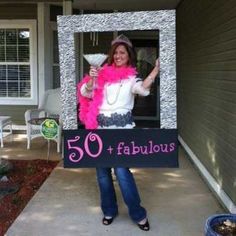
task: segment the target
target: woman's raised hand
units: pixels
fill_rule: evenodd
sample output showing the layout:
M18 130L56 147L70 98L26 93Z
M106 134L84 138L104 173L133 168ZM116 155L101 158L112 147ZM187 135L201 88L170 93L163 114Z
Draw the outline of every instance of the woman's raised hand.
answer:
M90 77L95 78L97 77L100 69L100 67L98 67L90 66L90 68L89 73Z
M99 70L102 68L98 67L90 66L89 75L91 78L87 83L86 85L86 89L90 91L93 89L95 81L98 76Z

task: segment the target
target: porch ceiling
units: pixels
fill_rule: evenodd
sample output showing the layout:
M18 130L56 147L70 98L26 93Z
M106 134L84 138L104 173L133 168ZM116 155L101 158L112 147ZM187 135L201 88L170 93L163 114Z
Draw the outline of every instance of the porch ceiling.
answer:
M90 10L88 9L99 10L111 10L111 9L124 11L125 10L129 11L130 10L152 10L171 9L175 9L177 6L182 0L73 0L73 7L79 9ZM56 3L60 4L64 1L62 0L49 0L51 1L45 0L17 0L19 1L13 0L8 0L6 1L2 0L1 3L35 3L39 2Z
M87 9L108 10L112 10L110 9L119 10L149 10L170 9L175 9L181 0L84 0L86 1L78 0L73 0L73 4L76 8L83 9Z

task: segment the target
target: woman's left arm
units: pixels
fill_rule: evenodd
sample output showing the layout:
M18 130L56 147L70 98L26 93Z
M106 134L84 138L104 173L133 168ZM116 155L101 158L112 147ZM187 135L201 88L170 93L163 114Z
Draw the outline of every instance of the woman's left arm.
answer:
M155 66L151 72L145 79L142 84L142 85L145 89L149 90L152 84L154 83L157 76L159 72L160 62L159 63L159 58L158 58L155 63Z

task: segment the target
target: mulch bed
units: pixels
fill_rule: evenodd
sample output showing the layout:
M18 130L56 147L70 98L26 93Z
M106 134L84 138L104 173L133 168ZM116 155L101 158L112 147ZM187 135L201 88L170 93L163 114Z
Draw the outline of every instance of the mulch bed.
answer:
M47 162L46 160L9 160L13 165L13 169L9 173L5 174L10 181L3 183L1 182L0 184L4 185L9 184L9 186L18 186L18 191L14 193L9 194L0 199L0 236L3 236L4 234L20 213L24 208L28 202L33 196L37 191L58 163L58 161L51 161Z

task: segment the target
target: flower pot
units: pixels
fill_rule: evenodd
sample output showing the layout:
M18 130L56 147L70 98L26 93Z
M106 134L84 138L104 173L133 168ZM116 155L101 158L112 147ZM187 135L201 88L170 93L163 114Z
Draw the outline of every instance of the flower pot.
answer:
M221 234L217 233L214 229L215 226L224 222L228 220L232 222L236 223L236 214L216 214L218 215L214 215L208 218L205 225L205 236L218 236L227 235L231 236L236 234Z

